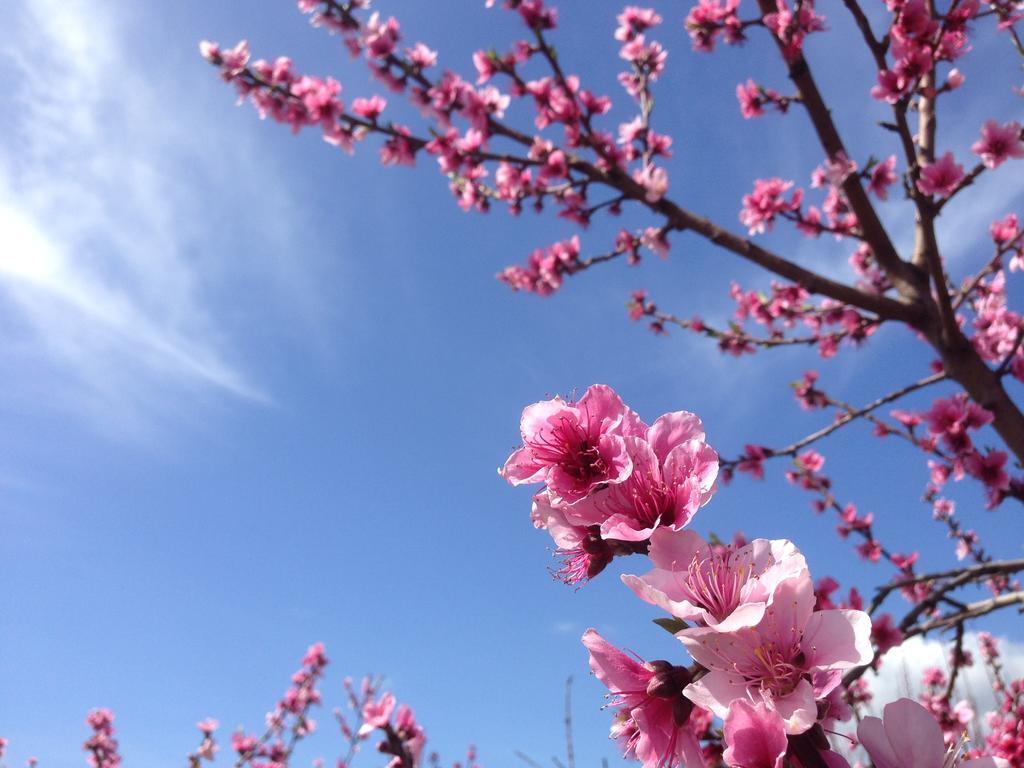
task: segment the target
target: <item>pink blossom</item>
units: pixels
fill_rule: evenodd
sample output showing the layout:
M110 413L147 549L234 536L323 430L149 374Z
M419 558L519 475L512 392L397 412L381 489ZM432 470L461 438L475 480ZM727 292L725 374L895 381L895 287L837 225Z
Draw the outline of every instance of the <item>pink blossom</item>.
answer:
M725 718L724 741L728 745L723 756L726 765L742 768L784 768L788 742L783 719L776 710L761 702L754 704L740 697L731 703Z
M357 98L352 101L351 108L354 113L371 121L376 121L385 109L387 103L385 99L376 94L368 98Z
M629 476L633 468L623 437L638 428L638 420L609 386L592 385L578 402L567 402L559 397L533 404L524 409L521 421L521 433L524 446L513 452L499 473L512 484L546 482L557 503L573 503L585 497L600 486L621 483Z
M405 50L406 56L410 62L420 69L424 69L433 66L437 61L437 52L431 49L422 42L418 42L411 48Z
M816 13L812 0L796 4L796 14L791 10L785 0L776 0L776 12L767 14L763 18L764 23L784 45L783 54L791 62L801 50L804 39L808 34L825 30L824 18Z
M762 116L764 112L764 105L771 105L781 112L786 112L788 102L776 91L760 86L753 79L749 79L744 83L737 85L736 92L740 107L741 115L746 119Z
M868 190L874 194L882 201L887 200L888 189L896 180L895 171L896 155L891 155L888 159L875 165L872 170L868 186Z
M386 21L382 20L379 13L374 12L366 22L362 43L365 46L368 58L384 59L393 53L400 37L398 20L390 16Z
M759 480L764 478L764 460L767 454L763 447L750 444L744 446L744 453L741 458L736 467L738 471L750 473L752 477Z
M396 705L396 700L393 694L389 692L382 695L379 700L368 699L362 708L363 723L359 730L359 735L365 735L377 729L382 728L389 724L391 717Z
M554 555L562 559L562 567L553 573L557 579L567 584L579 584L595 577L612 561L616 554L616 547L601 539L599 527L575 524L569 521L564 510L553 506L546 491L534 496L531 517L535 528L547 530L558 548Z
M947 152L934 163L923 166L916 186L924 195L936 195L940 197L949 197L954 191L964 177L964 167L956 163L951 152Z
M1021 125L1017 122L1011 122L1001 125L994 120L988 120L981 129L981 139L974 143L971 148L972 152L981 156L983 164L990 169L995 169L1007 159L1024 157L1024 143L1021 139Z
M663 415L641 436L627 435L622 438L631 471L621 482L613 482L572 506L570 514L575 521L600 525L601 538L625 541L644 541L660 526L681 531L711 497L718 471L718 455L706 443L702 424L694 414L681 411Z
M744 39L741 23L737 15L739 0L727 0L723 3L718 0L698 0L698 4L691 9L686 19L685 24L695 50L709 52L713 50L717 39L722 38L728 43L737 43Z
M690 679L688 670L665 661L643 662L630 657L604 640L595 630L589 629L581 639L589 652L591 670L610 691L613 705L618 711L611 735L620 740L625 756L638 758L645 768L662 768L680 764L686 768L704 768L705 763L696 736L687 724L694 705L682 695Z
M685 629L677 635L695 660L709 670L708 674L687 687L686 696L724 718L732 701L742 697L754 702L762 701L780 714L788 734L801 734L811 728L817 720L816 700L828 695L840 683L842 670L869 663L874 655L870 642L871 620L865 612L853 610L814 610L815 597L809 573L784 579L776 588L774 599L758 626L724 634L710 628Z
M662 17L652 9L633 6L626 6L622 12L616 17L619 25L614 34L615 39L621 42L627 42L642 34L647 30L662 23Z
M643 576L623 575L622 580L642 599L685 621L692 621L725 633L758 624L773 601L775 590L782 581L806 571L805 559L790 541L757 539L741 547L711 547L695 532L658 529L651 534L649 556L655 568Z
M743 197L743 207L740 214L740 220L746 226L751 234L761 233L771 228L777 215L784 212L791 212L799 210L804 191L797 189L787 202L784 198L784 193L794 186L792 181L787 182L777 178L755 180L754 192Z
M667 171L663 168L648 164L634 174L634 180L645 189L645 199L650 203L655 203L662 198L667 191L669 184Z
M966 78L960 70L955 67L948 72L946 82L946 87L950 90L956 90L963 84Z
M951 768L956 765L962 768L993 768L1010 765L999 758L981 758L959 761L958 748L947 752L940 726L923 706L909 699L904 698L885 705L882 719L875 717L865 717L858 727L857 736L877 768Z
M1018 217L1015 214L1011 213L1006 215L1003 219L993 222L990 227L990 233L993 240L998 246L1004 246L1010 243L1020 235L1020 229Z

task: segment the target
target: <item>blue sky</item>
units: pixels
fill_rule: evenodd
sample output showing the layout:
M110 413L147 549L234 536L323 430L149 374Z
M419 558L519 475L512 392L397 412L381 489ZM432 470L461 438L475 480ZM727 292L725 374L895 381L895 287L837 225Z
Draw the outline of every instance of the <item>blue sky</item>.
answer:
M351 159L309 135L258 122L196 55L197 40L249 40L256 55L291 54L299 69L339 76L349 99L373 90L364 69L283 1L149 4L34 0L6 10L0 72L14 87L0 116L0 429L0 734L12 740L11 765L34 753L53 768L80 765L84 713L94 705L114 708L127 761L143 768L181 760L195 744L194 722L205 716L256 729L309 642L323 640L333 661L324 694L339 703L341 675L381 672L422 717L434 748L453 760L474 740L486 765L509 764L518 748L542 760L563 750L561 716L564 678L576 675L577 756L582 766L616 756L578 637L589 625L647 657L683 656L611 572L575 593L549 579L548 537L530 528L528 490L507 488L494 472L517 442L518 413L528 402L606 381L649 420L668 410L695 410L722 455L734 455L744 443L781 444L816 428L821 420L797 409L786 383L813 366L835 394L863 402L924 373L929 357L896 328L879 334L869 349L824 363L798 350L733 361L694 337L657 338L625 319L627 292L645 286L665 309L722 320L730 310L727 284L766 285L757 273L694 239L677 237L671 258L630 269L617 264L574 278L553 300L512 294L492 278L496 271L572 230L552 217L463 214L426 157L415 170L379 168L371 145ZM691 53L680 23L686 8L661 2L670 69L659 85L656 125L674 134L673 196L730 224L753 177L779 175L804 181L817 160L802 116L742 122L732 90L752 74L785 92L784 73L764 40L708 58ZM922 550L925 567L946 565L950 546L918 497L925 479L922 461L855 428L824 447L841 495L876 513L883 541ZM763 484L743 480L723 489L696 520L697 531L795 538L818 576L875 577L833 533L833 520L810 515L807 498L784 484L779 466ZM469 74L475 47L506 45L520 34L512 17L473 0L382 2L408 35L441 50L441 64ZM882 110L867 100L871 63L853 44L845 18L835 16L835 34L811 42L809 55L857 158L874 149ZM1005 42L978 41L964 71L975 86L950 97L950 109L973 117L940 125L941 142L963 157L984 117L1020 117L1008 91L1015 74ZM614 79L619 66L612 34L617 3L564 3L557 42L567 67L616 100L615 122L630 118ZM944 215L951 264L958 275L984 256L988 220L1020 207L1021 187L1015 168L992 176ZM1024 525L1016 508L986 514L973 491L959 494L963 518L1004 556L1019 555ZM844 274L845 248L777 233L772 245L830 274ZM582 239L592 253L606 249L619 222L596 224ZM338 740L318 737L300 757L337 757ZM896 202L883 211L903 243L909 237ZM1013 617L989 624L1006 633Z

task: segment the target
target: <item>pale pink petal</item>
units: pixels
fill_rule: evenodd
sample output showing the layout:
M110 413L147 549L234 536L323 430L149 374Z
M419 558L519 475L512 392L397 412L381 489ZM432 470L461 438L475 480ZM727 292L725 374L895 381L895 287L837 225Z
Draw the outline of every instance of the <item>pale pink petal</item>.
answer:
M871 641L871 619L865 612L854 610L828 610L815 612L807 622L802 643L808 666L824 669L844 669L870 663L873 657Z
M794 735L806 732L815 724L817 717L817 708L813 688L809 682L802 679L798 683L794 690L785 696L776 697L772 700L772 704L785 722L786 732Z
M719 469L719 458L716 452L704 442L694 440L679 445L672 449L664 460L663 473L666 482L671 483L672 479L688 477L696 479L702 494L698 506L706 502L710 497Z
M657 570L642 577L623 573L621 580L628 587L642 600L658 607L670 614L686 620L690 617L701 613L700 609L696 608L685 603L681 606L667 596L666 590L672 587L673 576L670 572ZM675 611L681 609L685 615L681 615Z
M535 527L546 529L551 536L557 546L563 549L572 549L578 546L583 538L583 529L568 522L563 512L551 506L546 494L538 494L534 497L531 517Z
M534 460L533 453L529 448L520 448L513 452L499 471L503 478L513 485L536 483L544 481L548 467Z
M748 697L746 684L742 677L728 673L712 670L699 680L688 685L683 692L688 699L699 706L709 710L717 716L723 718L727 715L729 706L735 699Z
M603 432L617 428L621 423L627 410L619 395L610 386L599 384L590 386L576 405L580 415L580 421L589 427L588 431L592 434Z
M624 514L618 514L608 517L601 525L601 539L615 539L625 541L643 541L649 538L655 528L645 527L634 518Z
M904 698L886 705L883 711L883 723L888 741L896 755L914 755L914 768L942 768L944 764L945 750L941 728L931 714L920 704L912 700Z
M801 639L802 633L813 612L816 600L813 590L813 583L809 573L805 570L796 575L782 580L776 588L775 597L757 629L764 638L775 642L778 647L788 647Z
M572 409L559 396L550 400L534 403L524 408L521 418L520 426L522 438L527 442L534 436L549 428L549 422L563 412Z
M708 626L721 633L731 633L743 628L753 627L761 622L767 608L767 604L763 602L748 602L740 605L721 622L716 621L710 614L706 614L705 621Z
M695 414L685 411L678 411L665 414L658 418L648 430L646 437L652 449L660 461L664 462L671 451L680 444L694 440L703 442L705 437L701 421Z
M694 559L700 560L708 556L710 550L702 537L692 531L673 531L667 528L660 528L653 533L650 540L650 548L648 557L656 568L672 571L675 567L685 570Z
M857 736L861 744L868 753L876 768L900 768L900 764L887 737L882 720L876 717L865 717L858 726Z

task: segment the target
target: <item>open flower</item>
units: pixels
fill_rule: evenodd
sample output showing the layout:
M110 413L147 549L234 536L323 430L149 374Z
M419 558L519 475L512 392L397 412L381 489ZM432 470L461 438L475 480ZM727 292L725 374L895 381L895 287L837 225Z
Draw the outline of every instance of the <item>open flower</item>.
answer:
M801 734L810 729L817 720L817 700L826 696L840 684L842 670L869 663L874 658L870 641L871 621L866 612L851 610L814 610L815 599L811 578L806 572L787 578L778 585L774 598L756 627L723 633L711 628L685 629L677 635L695 660L709 670L708 674L686 688L686 697L724 718L731 703L741 697L755 703L763 702L777 711L783 719L787 734Z
M582 641L590 653L590 666L593 672L610 691L613 705L619 708L611 733L622 743L625 756L639 759L645 768L667 768L673 765L682 765L686 768L704 768L705 763L699 743L689 721L694 705L682 695L690 677L688 670L665 661L645 662L632 658L606 641L592 628L582 636Z
M632 467L622 435L642 431L645 427L609 386L593 384L577 403L566 402L559 397L533 404L524 409L521 421L523 447L513 452L499 473L513 485L546 482L557 503L572 503L580 500L602 485L622 482L630 474Z
M702 423L693 413L680 411L662 415L641 437L629 436L621 438L632 472L620 483L610 484L573 507L569 513L572 519L583 524L599 524L602 538L626 541L645 541L661 526L678 531L686 526L700 507L711 498L718 471L718 455L706 444Z
M986 757L961 761L961 745L955 745L947 750L940 726L924 706L912 700L904 698L885 705L882 719L875 717L865 717L858 727L857 736L877 768L993 768L1009 767L1009 763L999 758Z
M693 621L721 632L730 632L743 627L753 627L762 620L778 585L787 578L806 573L806 561L791 541L757 539L741 547L710 547L697 533L660 528L652 533L649 556L655 568L643 576L623 575L622 580L642 599L685 621Z

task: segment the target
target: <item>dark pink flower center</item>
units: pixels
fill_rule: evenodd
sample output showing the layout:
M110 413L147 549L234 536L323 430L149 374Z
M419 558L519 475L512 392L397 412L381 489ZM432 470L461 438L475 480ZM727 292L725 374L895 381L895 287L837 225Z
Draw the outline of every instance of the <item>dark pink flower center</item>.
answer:
M587 481L608 476L610 466L601 453L596 436L590 436L579 422L563 415L550 430L542 430L535 440L529 441L529 446L536 458L544 463L557 464L568 475L579 481Z

